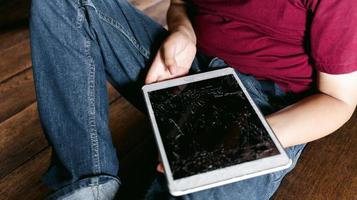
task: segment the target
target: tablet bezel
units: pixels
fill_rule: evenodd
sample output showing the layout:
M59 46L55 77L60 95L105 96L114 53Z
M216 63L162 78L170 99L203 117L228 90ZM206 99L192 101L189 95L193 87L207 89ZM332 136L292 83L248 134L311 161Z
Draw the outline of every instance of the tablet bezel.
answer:
M221 69L202 73L151 84L143 86L142 88L149 115L160 154L165 171L165 175L167 180L170 193L175 196L181 195L198 191L226 184L277 171L288 168L292 162L288 156L267 122L261 112L252 99L233 68L225 68ZM148 93L153 91L167 88L190 83L223 76L226 75L233 75L242 89L250 103L265 127L280 154L242 163L235 165L214 170L195 175L174 180L161 137L152 107Z

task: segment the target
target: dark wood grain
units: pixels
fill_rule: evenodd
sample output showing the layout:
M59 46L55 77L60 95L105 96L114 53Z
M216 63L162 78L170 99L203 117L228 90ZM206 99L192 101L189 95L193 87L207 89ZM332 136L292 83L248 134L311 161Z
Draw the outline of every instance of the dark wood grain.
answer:
M0 54L1 54L9 48L12 48L18 44L29 38L29 32L28 27L24 27L22 28L9 30L5 32L1 32L1 29L0 32ZM2 57L1 57L1 58L5 59Z
M0 106L1 110L0 115L0 123L8 118L24 109L31 104L35 102L35 92L32 74L32 69L27 69L16 76L0 84Z
M17 74L31 67L31 59L30 50L29 39L24 39L24 40L18 43L10 48L8 48L0 53L0 58L4 58L0 60L0 83L3 82Z
M32 105L23 110L23 111L0 124L0 159L2 164L0 166L0 179L2 178L45 148L48 144L42 132L41 126L39 122L36 102L32 104Z
M0 180L0 199L5 200L20 200L24 199L28 200L43 199L48 194L49 190L44 187L41 183L41 178L42 174L46 171L49 165L49 160L51 152L50 148L47 148L40 153L35 156L30 160L15 170L4 178Z

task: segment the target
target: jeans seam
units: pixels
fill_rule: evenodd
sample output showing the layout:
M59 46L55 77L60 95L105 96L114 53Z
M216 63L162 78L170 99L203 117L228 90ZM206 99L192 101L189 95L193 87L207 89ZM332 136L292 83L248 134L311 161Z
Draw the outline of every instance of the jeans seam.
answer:
M76 26L77 29L81 28L82 25L84 20L84 16L82 8L78 8L77 11Z
M101 187L100 186L105 184L111 181L113 181L117 184L118 188L120 187L121 183L121 182L118 178L118 177L103 175L98 175L100 176L81 179L78 181L58 189L51 194L46 198L46 200L50 200L61 199L68 196L69 195L74 194L74 192L78 191L85 188L91 188L92 192L94 186L98 186L99 189ZM105 178L107 181L102 180L100 184L100 178ZM101 191L99 190L98 194L101 194Z
M96 103L95 88L95 66L94 61L91 55L90 54L91 42L89 38L85 38L85 53L88 60L89 71L88 78L88 88L87 92L88 98L88 125L90 137L91 151L92 155L93 173L95 174L100 173L100 167L99 146L98 135L96 123L96 108L95 101Z
M208 65L210 68L212 66L213 62L214 62L219 59L218 57L214 57L213 60L212 58Z
M92 185L91 187L93 198L94 196L95 200L99 200L99 185Z
M150 57L150 51L146 48L139 44L139 42L127 31L125 29L119 22L112 18L106 15L102 12L100 10L96 9L96 11L100 19L112 26L123 34L138 51L147 59L151 58Z
M99 200L99 178L97 177L93 179L92 178L92 183L90 185L91 191L92 189L92 194L95 200Z

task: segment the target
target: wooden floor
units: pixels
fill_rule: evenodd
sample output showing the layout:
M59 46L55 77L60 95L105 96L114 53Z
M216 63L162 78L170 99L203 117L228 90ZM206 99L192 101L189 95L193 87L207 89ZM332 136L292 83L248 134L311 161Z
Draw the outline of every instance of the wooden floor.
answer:
M34 89L29 45L28 18L29 0L16 0L8 1L0 0L0 199L20 200L24 199L29 200L42 199L51 192L41 184L41 177L46 170L49 164L51 149L44 137L38 117L36 100ZM332 135L308 145L301 158L295 170L286 177L274 198L275 200L296 199L300 200L311 199L321 200L330 199L357 199L357 117L356 113L349 123ZM110 94L110 124L114 142L120 156L120 175L124 183L120 193L121 200L141 198L138 191L143 191L155 174L156 153L151 131L146 117L138 111L125 100L108 84L108 90ZM168 0L130 0L134 5L159 22L164 25L165 21L165 13L168 6Z

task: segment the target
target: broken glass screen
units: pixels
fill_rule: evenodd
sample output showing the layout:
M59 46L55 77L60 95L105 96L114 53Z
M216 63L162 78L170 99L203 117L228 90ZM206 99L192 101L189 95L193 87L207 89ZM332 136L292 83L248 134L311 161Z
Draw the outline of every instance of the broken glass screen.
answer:
M178 179L221 168L278 154L279 152L262 123L258 116L249 102L233 75L228 75L220 77L196 82L149 92L149 96L160 133L174 179Z

